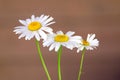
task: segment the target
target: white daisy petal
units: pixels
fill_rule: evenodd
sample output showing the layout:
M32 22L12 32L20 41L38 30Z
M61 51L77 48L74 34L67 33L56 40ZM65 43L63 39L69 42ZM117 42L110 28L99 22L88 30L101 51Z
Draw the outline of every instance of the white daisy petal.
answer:
M16 27L14 31L12 32L15 32L17 34L25 33L23 32L26 31L26 27L21 27L23 26L19 27Z
M57 43L54 43L50 46L49 51L50 51L54 49L56 44Z
M89 40L90 36L90 34L88 34L87 37L87 42Z
M54 18L51 17L47 19L44 23L45 24L46 24L53 20Z
M93 39L95 40L91 41L90 45L93 46L98 46L99 45L99 41L97 39Z
M39 17L39 21L41 21L41 20L44 16L44 14L43 14Z
M28 19L26 19L27 26L33 21L29 19Z
M38 33L36 32L34 32L35 38L39 41L40 41L40 37Z
M76 52L82 51L85 47L81 45L78 46L78 51Z
M18 29L22 29L26 27L24 26L17 26L16 28L15 26L15 30Z
M65 44L67 45L66 46L67 48L72 50L74 46L74 45L69 42Z
M32 32L28 31L28 34L27 39L29 40L34 37L34 33L33 35Z
M31 17L31 21L35 21L35 15L32 15Z
M87 50L93 50L93 47L86 47Z
M77 50L77 53L81 52L80 51L79 47Z
M56 43L55 51L57 52L58 51L60 47L60 43Z
M69 41L76 41L74 42L80 43L82 39L81 36L75 36L71 37L71 40Z
M19 20L20 23L24 25L27 25L26 21L22 20Z
M29 38L29 40L34 37L34 34L32 32Z
M46 21L49 16L45 16L41 19L41 23L42 22Z
M26 32L25 40L29 40L28 39L29 34Z
M45 25L48 26L55 23L56 22L49 22L49 23Z
M56 33L62 35L60 34L65 34L61 31L57 31Z
M38 31L41 37L45 40L47 39L47 35L41 30Z
M75 34L75 32L69 31L66 33L66 35L71 36L74 34Z
M88 41L92 41L95 37L95 34L91 34L91 35Z
M21 39L22 37L26 37L24 36L27 34L23 33L17 38Z
M54 41L51 39L49 40L48 40L43 43L43 47L47 46L47 47L51 45Z
M80 48L81 52L84 48L84 46L81 46Z
M41 29L51 34L53 34L53 29L49 27L44 27Z
M74 36L70 38L75 39L81 40L83 38L80 36Z
M26 37L25 36L26 40L30 40L30 37L32 33L29 31L27 30L25 31Z

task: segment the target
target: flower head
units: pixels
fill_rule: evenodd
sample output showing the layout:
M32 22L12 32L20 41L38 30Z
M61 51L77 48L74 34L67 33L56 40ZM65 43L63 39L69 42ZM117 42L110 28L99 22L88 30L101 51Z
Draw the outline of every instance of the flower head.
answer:
M69 31L65 34L61 31L57 31L57 32L52 34L48 34L48 36L47 40L45 40L43 44L44 48L46 45L47 47L50 46L49 50L51 51L52 50L55 48L55 51L59 51L58 50L62 44L63 47L64 46L69 49L72 49L77 46L77 45L80 41L81 37L79 36L71 36L76 33L75 32Z
M34 37L39 41L41 38L44 39L48 38L47 37L47 34L44 32L52 33L53 29L52 31L52 28L48 27L49 25L55 23L53 20L52 22L53 18L45 15L41 15L40 17L36 17L33 15L32 14L31 19L21 20L18 21L23 25L21 26L19 26L15 27L14 31L16 34L20 34L19 39L23 37L25 37L25 40L29 40Z
M77 52L79 52L79 51L84 49L85 48L88 50L92 50L98 46L99 46L99 41L97 39L93 39L95 38L95 34L88 34L87 39L88 40L85 40L81 39L81 41L78 45L78 49Z

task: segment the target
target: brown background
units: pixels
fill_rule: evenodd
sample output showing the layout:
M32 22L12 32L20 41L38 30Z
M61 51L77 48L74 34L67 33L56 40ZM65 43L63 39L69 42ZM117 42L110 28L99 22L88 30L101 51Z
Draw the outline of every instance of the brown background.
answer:
M86 38L87 34L90 33L95 33L100 42L100 45L96 50L92 51L87 51L85 57L83 72L81 80L120 80L120 0L0 0L0 80L47 80L46 76L40 62L35 43L34 39L33 39L29 41L25 41L24 38L19 40L18 39L18 35L13 34L13 30L15 26L22 25L17 21L20 19L24 19L28 18L33 14L34 14L39 17L42 13L43 14L49 15L55 18L56 24L50 26L55 30L53 31L63 30L64 32L71 31L75 31L76 35L80 35ZM81 53L77 54L75 49L71 51L65 48L63 50L61 66L62 70L62 80L77 80L77 77L79 66L81 55ZM53 80L57 80L57 53L53 52L55 51L49 52L47 47L43 48L42 45L42 41L40 42L41 46L41 49L47 65Z

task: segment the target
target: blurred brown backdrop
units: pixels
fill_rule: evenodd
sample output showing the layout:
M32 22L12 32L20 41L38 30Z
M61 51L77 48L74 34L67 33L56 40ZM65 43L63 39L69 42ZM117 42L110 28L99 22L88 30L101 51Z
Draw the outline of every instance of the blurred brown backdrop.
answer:
M35 43L34 39L33 39L29 41L25 41L24 38L19 40L18 39L18 35L13 34L13 30L15 26L22 25L17 21L20 19L24 19L28 18L33 14L34 14L39 17L42 13L43 14L49 15L55 18L56 24L50 26L55 30L53 31L63 30L64 32L71 31L75 31L76 35L80 35L86 38L87 34L90 33L94 33L98 36L96 36L100 41L100 45L96 50L92 51L87 51L85 58L83 71L82 78L81 80L120 80L120 25L120 0L57 0L4 0L0 0L0 80L47 80L46 76L41 65L35 44ZM81 55L81 53L77 54L75 49L71 51L65 48L63 50L61 67L62 69L62 76L63 80L77 80L77 77L79 66ZM54 51L50 52L49 53L48 48L43 48L42 45L42 41L40 42L41 46L41 49L47 65L53 80L57 80L57 55Z

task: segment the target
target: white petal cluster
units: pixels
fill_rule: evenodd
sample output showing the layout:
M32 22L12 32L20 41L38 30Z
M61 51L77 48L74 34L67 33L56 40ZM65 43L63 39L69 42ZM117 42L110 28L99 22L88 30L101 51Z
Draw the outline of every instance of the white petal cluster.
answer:
M88 50L92 50L98 46L99 46L99 42L98 39L95 39L95 34L88 34L87 39L86 41L88 45L85 45L84 42L85 40L82 39L80 43L79 43L77 48L78 48L77 52L82 51L84 48Z
M23 25L21 26L19 26L15 27L14 31L16 34L20 34L19 39L22 39L20 38L25 37L25 40L29 40L33 38L34 36L39 42L41 38L44 39L48 38L47 37L46 33L44 32L51 33L52 33L53 29L52 31L52 28L48 27L50 25L56 22L53 21L53 18L45 15L41 15L40 17L36 17L33 15L32 14L31 19L21 20L18 21ZM32 31L28 29L29 24L33 23L31 22L39 22L41 24L41 28L37 30Z
M67 48L72 50L73 48L77 46L78 42L79 44L80 42L81 37L79 36L72 36L76 33L75 32L69 31L65 34L61 31L57 31L57 32L52 34L48 34L48 36L47 41L46 39L43 43L44 48L46 45L47 47L50 46L49 50L51 51L52 50L55 48L55 51L59 51L57 50L59 49L61 45ZM58 35L65 35L70 39L68 41L62 42L55 41L55 36L57 36Z

